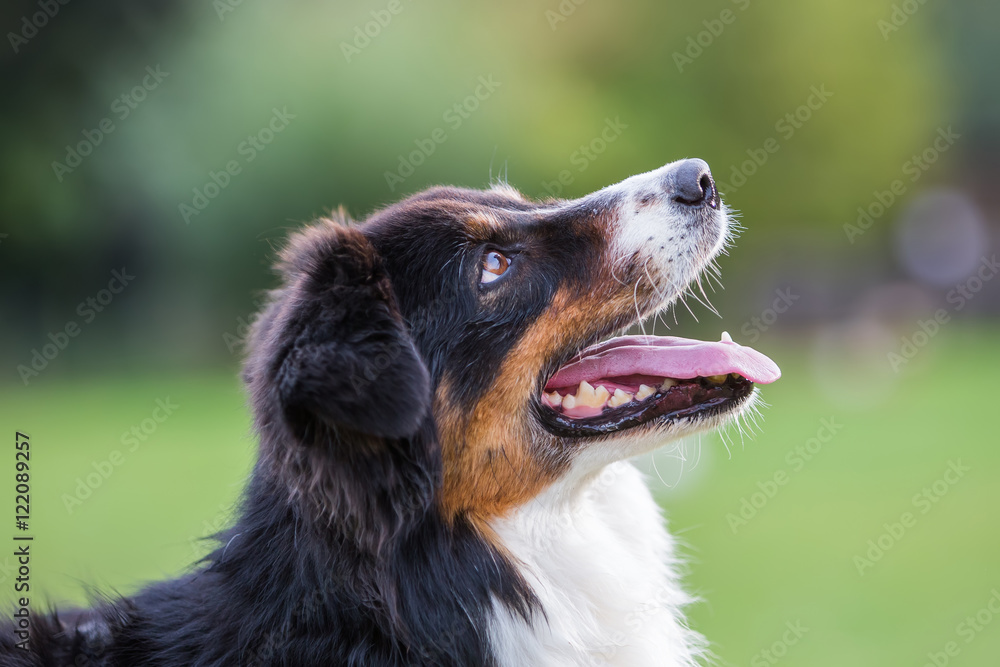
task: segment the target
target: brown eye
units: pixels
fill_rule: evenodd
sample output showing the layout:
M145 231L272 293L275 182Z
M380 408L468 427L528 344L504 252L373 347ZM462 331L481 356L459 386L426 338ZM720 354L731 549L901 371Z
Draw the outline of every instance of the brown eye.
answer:
M489 251L483 257L481 279L481 283L488 283L497 279L505 273L510 265L510 260L498 251Z

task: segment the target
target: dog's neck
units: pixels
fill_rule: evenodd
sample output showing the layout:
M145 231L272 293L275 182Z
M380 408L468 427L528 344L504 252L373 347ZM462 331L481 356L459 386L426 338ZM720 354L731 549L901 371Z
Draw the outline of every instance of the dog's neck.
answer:
M680 588L674 569L674 547L659 510L639 472L630 464L622 462L608 466L585 486L568 491L556 485L508 517L493 523L495 529L544 608L530 625L498 608L492 639L504 667L527 665L689 666L696 665L704 640L685 625L681 608L691 600Z

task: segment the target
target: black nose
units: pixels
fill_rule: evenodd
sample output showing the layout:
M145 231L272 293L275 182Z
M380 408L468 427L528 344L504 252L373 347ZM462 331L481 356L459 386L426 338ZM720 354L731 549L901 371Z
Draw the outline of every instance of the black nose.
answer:
M719 208L719 196L708 165L705 161L698 159L688 159L679 164L674 175L673 200L689 206L698 206L706 204L713 208Z

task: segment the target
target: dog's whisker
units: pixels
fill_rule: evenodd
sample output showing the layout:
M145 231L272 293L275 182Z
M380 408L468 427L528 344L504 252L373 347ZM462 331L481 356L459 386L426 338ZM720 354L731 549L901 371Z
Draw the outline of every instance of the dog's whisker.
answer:
M665 481L657 466L656 457L655 452L651 457L652 466L657 477L663 486L670 488L672 487Z
M721 318L721 316L711 303L699 297L695 292L693 286L690 286L684 290L684 296L689 296L717 316Z
M617 276L615 271L616 267L616 264L611 264L609 268L612 278L618 283L623 286L628 287L632 284L623 280Z
M695 321L701 323L697 316L688 304L686 299L687 295L686 293L682 293L678 296L677 300L684 306Z
M636 281L633 291L633 301L639 326L645 336L644 325L640 307L638 301L638 288L641 281L641 275Z
M720 439L724 445L729 459L730 461L732 458L732 453L730 449L730 444L727 438L728 437L727 428L721 429L718 432Z

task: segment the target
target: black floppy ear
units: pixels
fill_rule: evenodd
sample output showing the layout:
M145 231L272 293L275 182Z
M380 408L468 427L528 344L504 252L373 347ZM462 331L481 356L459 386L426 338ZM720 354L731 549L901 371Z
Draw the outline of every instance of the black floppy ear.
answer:
M301 437L319 420L337 429L344 428L382 437L402 438L415 434L428 411L431 403L429 374L403 323L388 276L376 250L358 229L327 221L295 236L281 257L286 283L260 324L270 331L257 332L254 343L270 349L254 349L255 356L263 352L270 395L277 400L287 424Z

